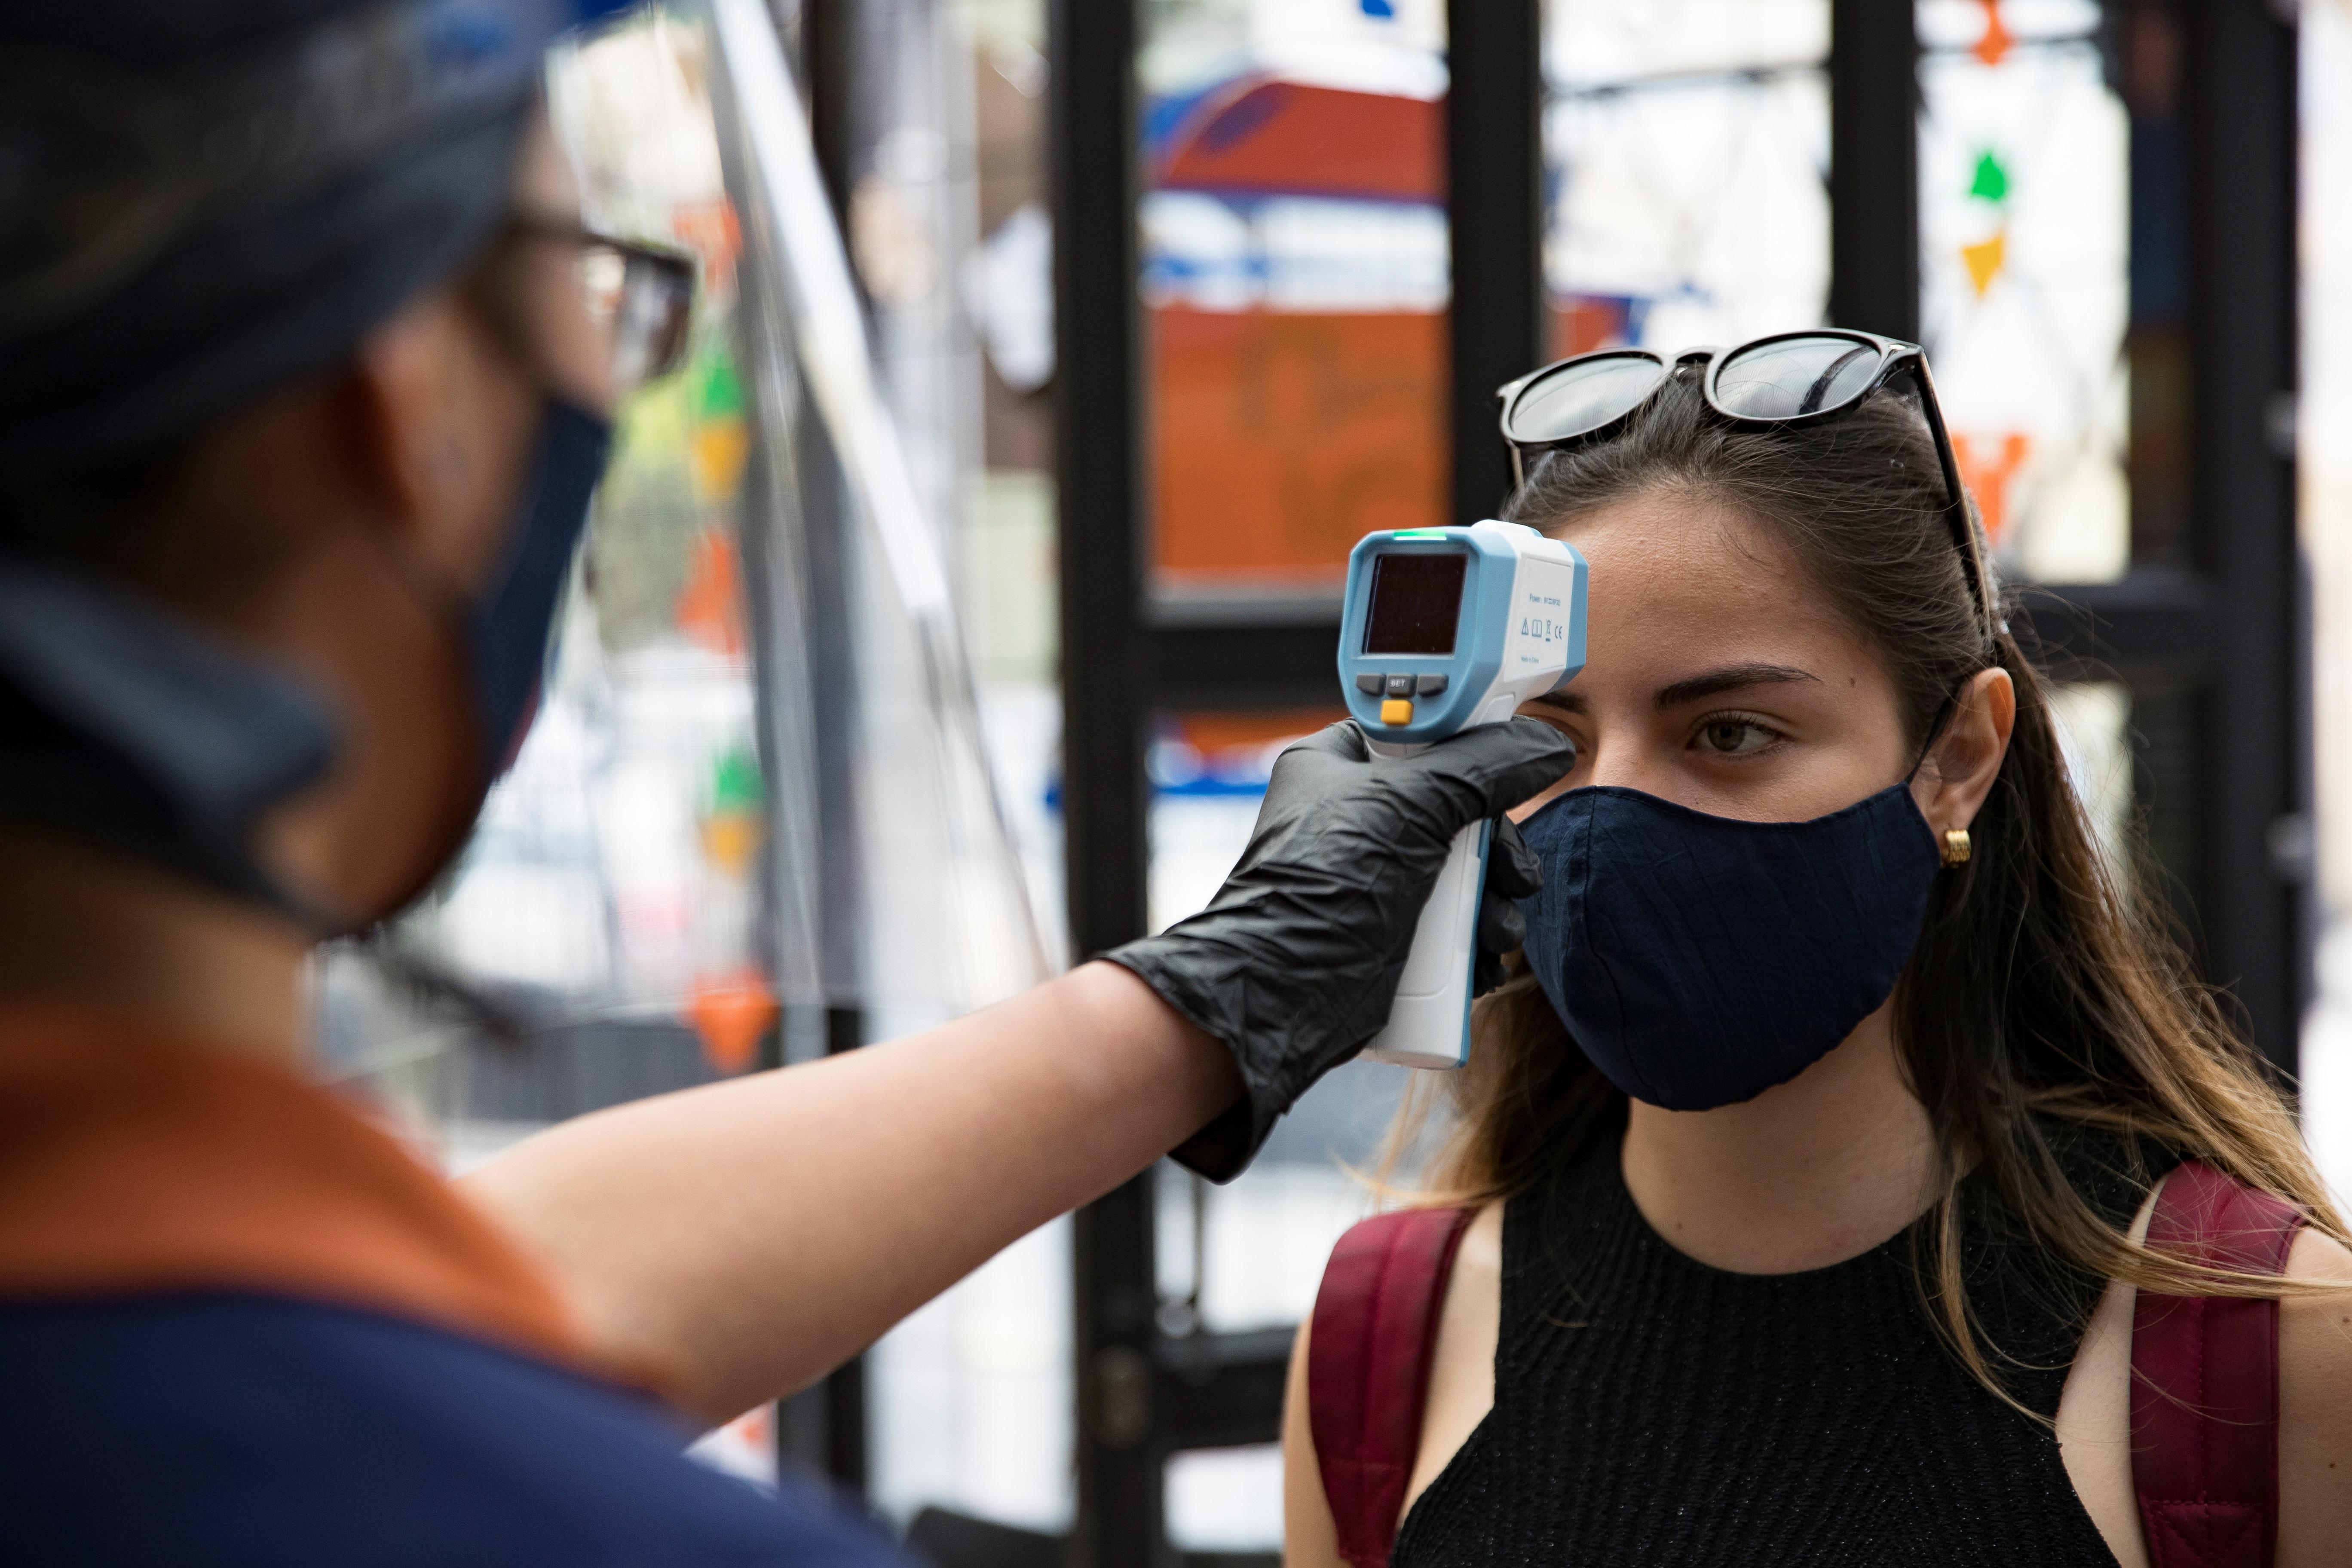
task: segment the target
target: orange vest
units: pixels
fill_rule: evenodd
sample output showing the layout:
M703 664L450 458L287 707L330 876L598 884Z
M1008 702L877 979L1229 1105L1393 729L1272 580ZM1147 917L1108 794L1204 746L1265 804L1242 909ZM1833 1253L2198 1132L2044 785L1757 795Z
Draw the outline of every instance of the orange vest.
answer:
M249 1058L193 1043L142 1022L65 1010L0 1012L0 1300L81 1299L222 1289L297 1298L405 1317L628 1383L646 1378L598 1363L551 1280L502 1232L393 1138L296 1075Z

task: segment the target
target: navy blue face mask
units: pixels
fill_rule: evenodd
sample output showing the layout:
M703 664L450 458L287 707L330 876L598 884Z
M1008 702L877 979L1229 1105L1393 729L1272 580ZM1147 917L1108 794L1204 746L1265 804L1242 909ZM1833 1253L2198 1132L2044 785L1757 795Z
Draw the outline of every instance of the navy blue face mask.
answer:
M480 589L456 607L469 668L481 765L474 795L450 820L446 842L380 917L404 908L435 882L462 850L490 787L512 765L537 712L552 643L554 621L609 454L611 421L551 395L543 399L543 416L532 460L518 493L504 556Z
M562 400L548 397L534 458L519 495L506 559L465 610L465 628L487 786L509 767L536 713L556 612L588 518L593 493L606 466L612 433L611 422Z
M1573 789L1542 807L1520 829L1544 866L1544 888L1521 906L1527 920L1524 958L1578 1045L1610 1080L1633 1098L1672 1110L1706 1110L1745 1100L1799 1074L1839 1044L1889 996L1916 942L1939 858L1934 836L1905 782L1821 818L1783 824L1714 817L1634 790L1604 785Z

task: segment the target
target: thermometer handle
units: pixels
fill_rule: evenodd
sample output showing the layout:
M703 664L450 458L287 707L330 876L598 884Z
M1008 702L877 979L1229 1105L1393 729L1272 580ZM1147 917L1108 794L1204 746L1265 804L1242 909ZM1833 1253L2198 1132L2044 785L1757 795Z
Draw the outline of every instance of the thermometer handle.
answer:
M1475 958L1475 925L1486 874L1492 824L1482 820L1463 830L1455 838L1418 922L1388 1024L1366 1047L1365 1056L1374 1060L1424 1068L1457 1068L1465 1062L1469 1047L1469 1013Z

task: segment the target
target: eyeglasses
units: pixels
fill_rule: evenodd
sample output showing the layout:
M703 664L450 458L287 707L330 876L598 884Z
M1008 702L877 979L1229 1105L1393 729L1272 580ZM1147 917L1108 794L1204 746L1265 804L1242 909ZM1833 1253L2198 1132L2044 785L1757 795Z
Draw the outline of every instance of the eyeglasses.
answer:
M513 232L576 246L579 279L591 316L611 338L614 382L620 391L634 389L677 368L684 354L696 290L696 264L691 255L681 250L621 238L574 223L518 215L509 221Z
M1686 351L1671 360L1647 350L1626 348L1598 351L1558 361L1497 388L1501 434L1511 450L1515 482L1523 484L1533 458L1604 437L1621 428L1683 364L1704 364L1704 401L1717 415L1737 424L1759 426L1791 424L1845 414L1888 384L1904 379L1915 389L1934 441L1948 495L1947 518L1972 595L1989 628L2004 631L1949 438L1923 350L1916 344L1854 331L1828 329L1769 335L1724 352L1708 346Z

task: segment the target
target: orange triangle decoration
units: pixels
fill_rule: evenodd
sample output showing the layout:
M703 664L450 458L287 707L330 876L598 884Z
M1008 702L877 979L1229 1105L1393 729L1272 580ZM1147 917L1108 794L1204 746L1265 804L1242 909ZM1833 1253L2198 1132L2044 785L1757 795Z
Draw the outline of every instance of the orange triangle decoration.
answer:
M2013 40L2001 19L2000 0L1979 0L1987 16L1985 28L1974 48L1977 58L1987 67L1996 67L2002 61Z
M712 651L730 656L740 654L744 647L742 595L736 552L730 540L723 533L707 529L695 543L687 581L675 605L676 624L693 642Z
M754 969L745 967L721 974L698 978L687 1008L688 1018L699 1037L706 1058L714 1069L723 1074L740 1073L753 1064L760 1041L777 1018L778 1005L763 977Z
M672 234L700 258L705 272L703 286L709 297L731 293L735 257L740 247L740 229L733 207L722 197L709 202L682 205L672 211Z
M2022 432L2010 431L1991 438L1971 437L1956 431L1950 434L1954 453L1966 489L1975 497L1989 542L1998 547L2006 527L2006 505L2010 483L2032 450L2031 437Z
M1981 300L2005 263L2005 228L1979 243L1962 247L1960 253L1968 270L1975 294Z

